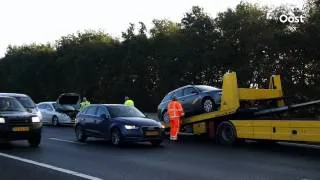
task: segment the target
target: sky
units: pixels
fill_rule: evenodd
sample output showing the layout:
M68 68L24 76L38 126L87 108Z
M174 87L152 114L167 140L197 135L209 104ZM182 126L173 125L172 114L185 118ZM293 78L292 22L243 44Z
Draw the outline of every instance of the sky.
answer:
M89 0L0 0L0 58L4 56L8 45L19 45L35 43L53 43L61 37L70 34L89 29L94 30L101 30L115 37L121 37L121 32L125 31L129 26L129 22L136 23L140 21L145 23L148 29L151 27L153 19L168 19L176 22L180 21L184 14L190 10L192 6L197 5L203 8L209 14L214 18L218 12L224 11L228 8L234 8L241 0L134 0ZM246 0L246 2L255 3L262 5L276 6L289 4L301 8L303 4L304 0Z

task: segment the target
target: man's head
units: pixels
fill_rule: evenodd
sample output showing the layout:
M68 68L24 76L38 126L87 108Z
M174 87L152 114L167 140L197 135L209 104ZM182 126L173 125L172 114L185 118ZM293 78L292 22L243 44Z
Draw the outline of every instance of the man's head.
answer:
M176 96L173 95L171 98L172 101L176 101L176 99L177 101Z
M127 96L125 96L125 100L129 100L129 97Z
M83 97L83 101L87 101L87 98L85 97Z

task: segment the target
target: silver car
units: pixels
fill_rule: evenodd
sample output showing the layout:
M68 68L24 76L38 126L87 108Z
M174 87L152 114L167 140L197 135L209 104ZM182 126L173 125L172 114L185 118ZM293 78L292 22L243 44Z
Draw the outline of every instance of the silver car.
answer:
M55 102L42 102L38 104L37 105L40 110L42 115L42 119L44 124L50 124L54 126L56 126L64 124L75 124L75 121L66 113L65 112L63 107Z

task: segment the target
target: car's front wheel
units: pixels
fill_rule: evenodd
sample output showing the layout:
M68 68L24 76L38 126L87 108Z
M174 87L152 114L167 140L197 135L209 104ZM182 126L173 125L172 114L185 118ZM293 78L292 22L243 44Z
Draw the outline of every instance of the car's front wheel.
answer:
M59 120L57 116L53 116L52 119L52 125L56 127L59 126Z
M75 132L77 140L81 142L85 142L87 138L87 137L84 133L84 132L83 128L79 125L77 127L76 125Z
M41 133L37 133L32 135L31 135L28 140L30 146L33 147L38 147L40 145L41 141Z
M114 128L111 133L111 141L112 145L117 146L119 146L123 144L122 136L120 132L117 128Z

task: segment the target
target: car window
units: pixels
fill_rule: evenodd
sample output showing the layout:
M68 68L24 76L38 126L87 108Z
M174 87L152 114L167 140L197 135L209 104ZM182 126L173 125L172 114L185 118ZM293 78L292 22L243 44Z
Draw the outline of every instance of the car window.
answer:
M102 114L106 114L106 109L104 107L100 106L99 106L97 111L97 115L99 118Z
M201 91L211 91L222 90L220 89L215 87L204 85L197 85L196 87Z
M42 104L38 105L38 108L41 109L45 109L45 104Z
M30 97L14 97L26 108L35 108L36 106L36 105L32 100Z
M96 108L97 110L96 106L92 106L88 107L88 108L86 112L87 115L90 115L95 116L96 114Z
M179 90L175 92L174 91L174 95L178 98L183 96L183 90L181 89Z
M0 98L0 111L14 111L25 112L26 110L21 104L20 102L13 98Z
M164 102L169 101L172 95L172 93L168 93L163 99L161 102Z
M195 90L196 92L196 89L192 87L188 87L184 89L183 88L183 92L184 96L189 95L191 95Z
M53 111L52 107L50 105L46 104L45 105L45 109L49 111Z
M136 108L135 107L127 106L109 106L108 109L109 112L111 117L113 118L120 117L145 117L145 115Z

